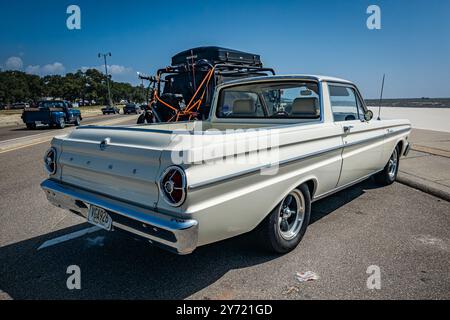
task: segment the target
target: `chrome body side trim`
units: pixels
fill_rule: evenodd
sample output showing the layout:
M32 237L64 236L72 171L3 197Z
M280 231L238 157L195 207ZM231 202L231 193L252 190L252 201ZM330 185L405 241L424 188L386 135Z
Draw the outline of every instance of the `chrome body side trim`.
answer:
M403 133L408 132L412 129L408 128L407 129L403 129L396 131L390 131L382 136L378 136L365 139L361 140L351 143L347 143L343 146L345 147L349 147L370 142L381 139L382 137L383 139L385 138L397 135Z
M188 190L200 189L211 185L217 183L221 183L237 178L247 175L252 174L258 171L265 169L269 169L276 164L269 164L263 165L257 167L220 177L207 180L203 182L198 183L189 185ZM292 163L314 157L343 148L343 145L338 146L319 151L292 158L287 159L279 162L277 165L280 166L288 165Z
M183 219L167 216L151 210L91 192L53 180L47 178L41 185L50 203L60 208L66 209L81 216L86 218L88 214L89 206L94 205L102 208L112 213L113 221L113 227L124 230L145 238L151 241L166 247L179 254L189 254L197 247L198 233L198 221L191 219ZM118 214L118 219L113 217ZM150 232L144 232L146 228Z
M408 128L406 129L402 129L397 131L393 131L380 136L369 138L351 143L341 145L311 153L283 160L278 163L279 166L282 166L314 157L318 156L341 149L350 147L366 143L407 132L408 132L412 129ZM273 166L273 164L268 164L260 166L221 177L211 179L201 182L194 184L188 185L188 190L192 190L197 189L204 188L217 183L222 183L227 181L254 173L263 169L267 169Z

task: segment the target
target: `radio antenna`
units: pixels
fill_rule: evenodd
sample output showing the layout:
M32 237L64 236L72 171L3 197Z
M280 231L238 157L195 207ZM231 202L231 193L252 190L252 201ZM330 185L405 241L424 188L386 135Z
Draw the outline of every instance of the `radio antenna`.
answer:
M382 84L380 97L379 104L379 110L378 119L376 120L381 120L381 108L383 96L384 87L385 79L385 74L383 74Z

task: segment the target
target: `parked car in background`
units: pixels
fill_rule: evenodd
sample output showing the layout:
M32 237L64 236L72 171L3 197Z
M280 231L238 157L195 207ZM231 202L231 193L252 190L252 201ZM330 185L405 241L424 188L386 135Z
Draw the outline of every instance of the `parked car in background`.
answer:
M209 119L204 121L176 122L122 127L81 127L65 136L55 137L45 157L45 167L50 177L41 184L50 203L83 217L89 222L110 231L120 229L179 254L189 254L197 247L253 231L258 233L262 243L273 252L285 253L294 249L301 240L309 224L312 203L373 176L380 185L391 185L396 179L401 155L408 154L411 125L408 120L374 120L372 111L368 110L357 87L349 81L330 77L305 75L259 77L235 80L216 86Z
M140 114L142 111L140 107L135 104L126 104L123 108L123 113L126 114Z
M77 100L76 103L78 103L79 106L86 106L90 105L90 102L86 100Z
M14 103L11 108L12 109L23 109L30 108L30 104L29 103L25 103L19 102L21 103Z
M80 125L82 118L80 110L72 108L72 106L68 101L50 100L38 102L38 108L28 108L23 110L22 119L28 129L35 129L39 125L48 125L51 127L55 126L60 129L64 128L68 124L73 124L76 126Z
M145 111L148 107L148 105L146 104L142 104L139 106L142 111Z
M120 109L116 106L112 105L114 106L105 106L105 107L101 109L103 114L103 115L110 114L120 114Z

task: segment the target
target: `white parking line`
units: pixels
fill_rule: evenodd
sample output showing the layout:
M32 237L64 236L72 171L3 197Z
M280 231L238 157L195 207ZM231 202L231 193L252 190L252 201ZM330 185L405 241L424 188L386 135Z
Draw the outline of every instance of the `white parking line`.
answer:
M69 127L65 129L55 132L46 132L41 134L37 134L16 138L11 139L3 141L0 141L0 154L28 147L50 141L54 138L53 137L67 134L76 128L74 127ZM89 124L90 125L106 126L111 125L117 125L123 122L126 122L134 118L134 114L133 116L124 116L120 118L115 118L101 121Z
M42 136L50 135L49 134L49 132L43 132L45 133L31 134L29 135L16 138L9 139L0 141L3 144L11 143L11 142L24 140L26 138L34 138L32 139L38 138Z
M98 231L102 229L96 226L92 226L72 233L55 238L44 242L37 250L40 250L60 243L75 239L83 236L87 234L93 233Z

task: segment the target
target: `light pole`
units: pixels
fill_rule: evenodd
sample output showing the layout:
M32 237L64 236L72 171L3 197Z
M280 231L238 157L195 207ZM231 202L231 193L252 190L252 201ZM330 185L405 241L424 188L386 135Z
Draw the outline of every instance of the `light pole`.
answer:
M141 82L142 96L142 97L147 104L148 104L148 97L146 97L145 93L144 80L141 76L141 73L139 72L137 72L138 78L140 78Z
M111 93L110 89L109 78L107 64L107 56L111 57L111 53L110 52L108 53L103 53L105 54L99 53L98 56L100 59L103 55L105 67L106 79L107 84L108 94L109 105L112 106Z

